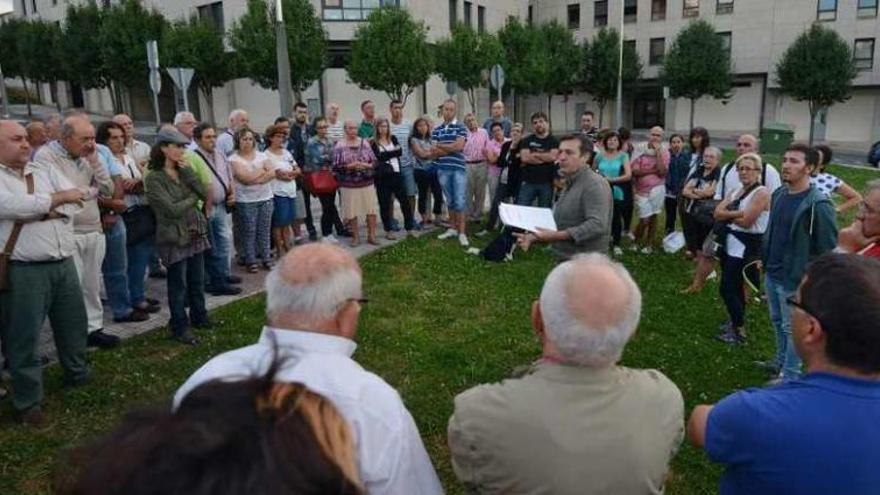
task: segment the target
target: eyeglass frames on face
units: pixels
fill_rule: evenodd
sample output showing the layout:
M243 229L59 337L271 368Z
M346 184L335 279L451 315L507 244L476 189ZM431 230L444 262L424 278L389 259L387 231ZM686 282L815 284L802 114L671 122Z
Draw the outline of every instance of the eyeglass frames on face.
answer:
M823 329L827 328L816 315L815 312L802 303L796 300L795 295L786 299L786 303L790 306L798 309L819 322Z

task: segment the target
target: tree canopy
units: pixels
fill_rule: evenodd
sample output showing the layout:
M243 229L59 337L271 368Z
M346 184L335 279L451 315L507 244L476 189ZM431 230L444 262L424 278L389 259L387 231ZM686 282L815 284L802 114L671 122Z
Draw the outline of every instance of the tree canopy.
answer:
M581 66L583 70L581 79L582 89L589 92L600 108L599 121L601 126L605 107L607 102L616 98L619 66L620 35L614 28L604 28L597 32L590 43L585 42L583 50L584 62ZM630 86L641 77L642 69L642 63L636 50L632 45L624 44L623 63L623 71L622 76L624 87Z
M501 62L506 74L506 86L522 95L536 95L541 93L546 61L541 57L542 43L539 31L530 25L525 25L517 18L510 18L505 25L497 34L504 55Z
M807 101L811 118L809 134L809 140L812 145L815 117L819 110L847 100L851 94L852 82L858 72L853 60L853 54L847 42L842 39L838 33L819 24L814 24L811 28L800 35L786 50L776 66L776 79L782 92L799 101Z
M427 81L433 70L433 55L427 42L427 29L423 23L414 21L408 11L402 8L389 6L374 10L368 17L366 22L358 27L352 40L351 53L347 68L349 77L361 88L381 91L387 94L390 99L397 99L405 104L412 92Z
M486 84L486 72L502 59L502 50L497 38L487 33L478 33L466 25L459 23L454 26L450 37L438 42L435 49L436 71L444 81L455 81L460 89L467 93L472 112L476 111L475 90Z
M104 21L104 10L100 9L94 2L85 2L81 4L72 4L68 6L65 22L63 28L63 42L60 47L60 52L65 72L72 80L85 89L103 88L109 86L110 78L102 62L101 42L97 34L101 32Z
M694 124L694 111L695 101L705 95L717 99L730 99L733 84L731 70L730 54L721 37L714 31L714 27L703 19L690 23L679 32L665 57L660 76L662 84L668 87L672 98L688 98L691 104L690 119L691 128Z

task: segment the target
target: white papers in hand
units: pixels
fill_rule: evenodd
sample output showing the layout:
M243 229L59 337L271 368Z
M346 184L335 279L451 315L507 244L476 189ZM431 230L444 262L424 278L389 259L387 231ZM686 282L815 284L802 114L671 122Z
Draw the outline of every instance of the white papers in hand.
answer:
M501 221L506 225L511 227L520 228L532 232L536 232L538 228L556 232L557 228L552 210L548 208L540 208L514 205L505 203L499 204L499 213Z

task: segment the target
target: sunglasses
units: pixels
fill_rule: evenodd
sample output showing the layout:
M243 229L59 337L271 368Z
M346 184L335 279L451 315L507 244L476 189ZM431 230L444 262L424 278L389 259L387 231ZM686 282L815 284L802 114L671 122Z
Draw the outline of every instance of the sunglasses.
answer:
M786 299L786 303L790 306L798 309L816 320L822 325L823 329L827 328L811 309L807 306L800 302L796 300L794 296L793 296Z

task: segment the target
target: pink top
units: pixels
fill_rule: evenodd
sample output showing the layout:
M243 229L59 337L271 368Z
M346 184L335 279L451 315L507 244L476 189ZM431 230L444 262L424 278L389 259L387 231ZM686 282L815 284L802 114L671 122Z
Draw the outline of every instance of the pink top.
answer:
M466 163L487 161L485 151L490 140L489 136L486 130L478 127L475 132L467 131L467 140L463 152Z
M642 154L631 161L630 165L631 169L634 173L637 171L654 169L657 165L661 163L668 166L669 160L669 152L664 148L659 153L659 163L658 156L654 156L646 154ZM650 174L637 177L634 178L634 187L636 194L643 195L648 195L654 187L665 184L665 177L666 173L661 174L657 173L650 173Z
M487 151L491 151L496 157L496 161L497 163L497 158L500 154L501 148L504 142L508 141L510 139L505 139L504 141L500 142L490 138L486 146ZM489 170L489 174L494 177L500 176L501 170L496 164L490 164ZM488 155L487 158L488 161Z

